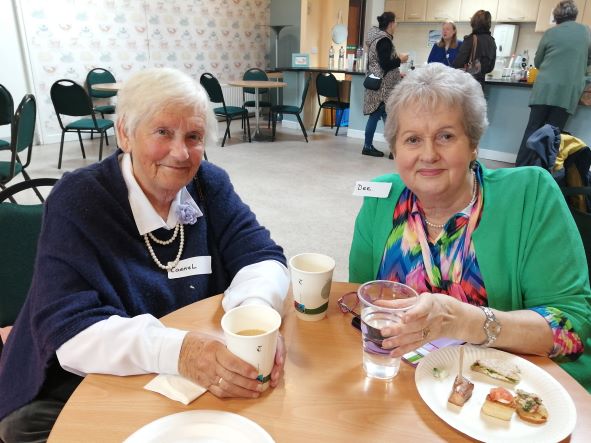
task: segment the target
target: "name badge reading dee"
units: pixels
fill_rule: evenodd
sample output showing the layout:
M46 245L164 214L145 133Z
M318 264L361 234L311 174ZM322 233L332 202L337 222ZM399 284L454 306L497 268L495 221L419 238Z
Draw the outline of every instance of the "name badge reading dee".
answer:
M388 197L390 190L392 186L392 183L375 182L367 181L357 181L354 188L353 193L354 196L364 196L380 198L384 198Z
M211 262L211 256L198 256L185 259L178 262L177 266L168 271L168 278L171 279L181 278L194 275L210 274L212 273Z

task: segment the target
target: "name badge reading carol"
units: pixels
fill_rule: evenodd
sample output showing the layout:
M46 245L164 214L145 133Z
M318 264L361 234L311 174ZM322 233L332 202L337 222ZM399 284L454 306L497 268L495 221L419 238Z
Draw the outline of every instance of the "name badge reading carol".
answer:
M198 256L185 259L178 262L177 266L168 271L168 278L171 279L181 278L194 275L210 274L212 273L211 262L211 256Z
M357 181L353 193L354 196L364 196L380 198L386 198L389 194L390 190L392 186L392 183L375 182L365 181Z

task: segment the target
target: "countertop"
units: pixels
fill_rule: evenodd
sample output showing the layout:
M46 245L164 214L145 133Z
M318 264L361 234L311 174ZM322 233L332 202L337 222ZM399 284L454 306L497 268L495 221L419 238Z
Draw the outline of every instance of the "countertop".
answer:
M338 69L326 67L303 67L299 68L289 67L280 67L273 69L268 69L267 72L280 72L284 71L305 72L323 72L342 73L350 75L361 75L365 76L365 72L354 71Z
M521 87L530 88L534 85L531 83L515 81L508 79L486 79L484 84L497 85L516 87Z

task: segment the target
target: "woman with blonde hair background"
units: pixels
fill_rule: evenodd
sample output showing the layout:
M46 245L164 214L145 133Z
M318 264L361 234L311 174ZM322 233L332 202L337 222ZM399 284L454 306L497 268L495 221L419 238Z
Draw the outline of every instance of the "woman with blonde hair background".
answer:
M428 59L428 63L438 62L452 67L457 54L457 53L463 41L457 39L457 29L455 23L452 21L446 21L442 23L442 32L440 41L433 46Z

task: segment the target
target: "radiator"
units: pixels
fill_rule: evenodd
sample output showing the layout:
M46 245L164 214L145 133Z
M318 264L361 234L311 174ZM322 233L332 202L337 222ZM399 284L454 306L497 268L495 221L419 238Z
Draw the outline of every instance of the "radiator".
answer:
M235 106L242 107L243 103L243 99L242 88L227 85L223 85L222 90L223 94L226 105L231 106Z

